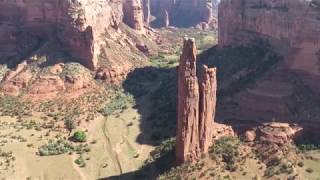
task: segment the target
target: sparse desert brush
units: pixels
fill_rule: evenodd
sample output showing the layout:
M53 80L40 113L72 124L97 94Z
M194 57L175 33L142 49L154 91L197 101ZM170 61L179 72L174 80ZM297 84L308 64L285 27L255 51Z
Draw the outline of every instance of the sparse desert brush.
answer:
M81 131L76 131L73 135L72 137L74 141L79 142L86 142L87 138L87 136L85 132Z

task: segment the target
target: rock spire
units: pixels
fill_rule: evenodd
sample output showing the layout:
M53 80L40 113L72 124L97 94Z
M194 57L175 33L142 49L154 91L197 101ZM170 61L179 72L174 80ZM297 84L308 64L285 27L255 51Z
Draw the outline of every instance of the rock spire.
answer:
M182 163L188 161L192 161L198 158L202 153L206 153L212 142L213 128L216 100L216 90L217 86L216 79L216 68L210 68L203 66L199 74L199 80L197 75L196 48L194 39L185 38L184 43L183 52L180 59L180 65L178 71L178 121L176 149L177 162Z

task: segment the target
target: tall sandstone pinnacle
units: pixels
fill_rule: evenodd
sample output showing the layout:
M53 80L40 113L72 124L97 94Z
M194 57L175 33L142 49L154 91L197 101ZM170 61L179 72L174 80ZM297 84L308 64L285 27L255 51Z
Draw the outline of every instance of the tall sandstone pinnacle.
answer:
M216 102L216 69L203 66L200 75L200 80L197 76L196 57L196 48L194 39L185 38L184 43L183 52L180 59L180 65L178 71L178 120L176 148L176 157L179 164L188 161L192 161L200 157L201 154L207 152L209 147L212 143L213 122Z

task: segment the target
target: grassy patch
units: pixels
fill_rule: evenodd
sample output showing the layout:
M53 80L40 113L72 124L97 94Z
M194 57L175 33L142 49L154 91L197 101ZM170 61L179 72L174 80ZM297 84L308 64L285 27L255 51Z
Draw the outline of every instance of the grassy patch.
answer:
M99 110L99 112L105 116L109 116L115 113L120 112L128 108L128 106L133 104L134 103L134 99L132 95L122 92L119 91L114 98L111 99L109 103L107 103L104 107Z
M225 165L225 169L229 171L236 171L238 167L236 163L237 162L240 155L238 148L240 144L240 142L237 138L229 137L222 137L222 138L216 141L214 145L210 148L209 152L211 157L213 158L217 158L217 157L222 159L222 161L226 163Z

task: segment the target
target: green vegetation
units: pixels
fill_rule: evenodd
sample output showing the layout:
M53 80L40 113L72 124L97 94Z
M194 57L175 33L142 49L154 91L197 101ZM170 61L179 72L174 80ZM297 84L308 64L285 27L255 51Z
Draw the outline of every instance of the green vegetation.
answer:
M170 153L174 153L175 145L176 142L175 138L171 138L169 139L164 141L158 146L157 146L155 150L151 152L151 156L152 160L154 160L159 159L159 158L164 156Z
M82 155L80 155L74 162L80 167L85 167L86 165L85 161L84 160Z
M56 140L49 140L49 142L47 144L43 145L38 148L39 154L41 156L47 156L58 155L67 153L72 152L76 152L77 154L81 154L85 152L89 152L90 150L88 144L80 144L75 146L70 142L67 141L63 139L60 139Z
M209 152L213 159L214 158L222 158L222 161L226 163L225 168L225 169L229 171L233 171L237 170L238 166L236 164L237 161L240 156L239 150L238 148L240 143L239 139L231 137L222 137L221 139L217 140L213 146L211 147Z
M71 62L73 63L68 63L63 66L63 70L60 75L62 77L70 75L70 76L74 75L89 76L90 76L90 71L82 65L79 63L75 63Z
M17 117L21 118L23 116L30 116L31 114L31 103L25 102L19 99L19 97L5 96L1 96L0 99L0 111L2 116L6 116Z
M86 142L87 138L87 136L85 132L81 131L76 131L73 136L74 137L72 137L74 141L79 142Z
M115 97L111 99L111 101L98 111L105 116L109 116L115 113L118 113L128 108L128 106L133 104L134 102L133 96L132 96L129 94L121 92L117 92L116 96Z
M320 149L320 146L319 145L311 144L298 144L297 146L300 151L304 152L309 151L316 150Z

